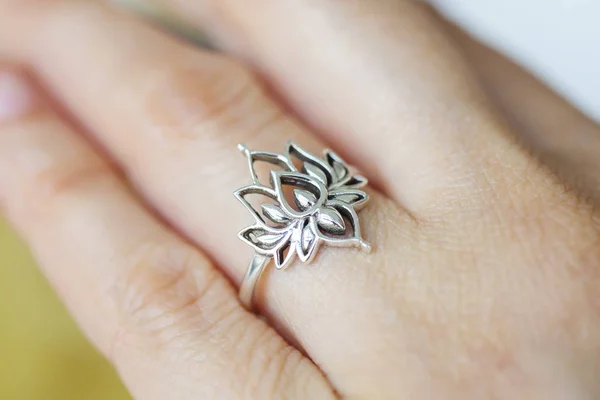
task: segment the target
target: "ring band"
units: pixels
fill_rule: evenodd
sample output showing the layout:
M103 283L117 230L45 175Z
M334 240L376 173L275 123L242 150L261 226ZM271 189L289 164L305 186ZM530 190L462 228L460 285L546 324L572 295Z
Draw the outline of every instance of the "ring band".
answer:
M239 232L239 238L254 249L255 254L250 263L239 292L240 300L245 307L251 310L255 308L255 292L262 274L272 260L278 270L286 268L297 258L305 264L313 260L321 244L349 247L358 247L370 252L371 246L362 238L357 211L369 201L369 195L360 189L367 184L367 179L357 174L333 151L327 149L321 159L292 142L287 143L284 154L249 150L243 143L237 146L247 159L253 183L236 191L235 196L253 215L255 223ZM270 170L268 184L262 183L254 166L258 160L274 167ZM263 202L258 206L251 203L250 196L262 197ZM288 192L284 188L293 189Z
M255 254L251 261L239 291L239 297L242 304L249 309L253 309L254 294L261 276L263 272L271 261L271 259L265 256Z

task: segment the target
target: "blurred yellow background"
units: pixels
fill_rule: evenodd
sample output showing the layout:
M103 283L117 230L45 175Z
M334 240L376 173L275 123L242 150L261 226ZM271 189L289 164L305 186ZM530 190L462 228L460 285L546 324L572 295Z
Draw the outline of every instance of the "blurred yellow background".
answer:
M91 346L79 331L36 266L24 245L10 229L6 223L0 220L0 400L131 400L111 367Z

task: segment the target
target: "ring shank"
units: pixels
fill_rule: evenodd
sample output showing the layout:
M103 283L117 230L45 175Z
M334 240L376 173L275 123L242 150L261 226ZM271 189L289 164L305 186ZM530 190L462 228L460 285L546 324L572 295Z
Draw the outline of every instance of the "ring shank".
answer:
M261 276L271 260L271 258L257 254L255 254L250 263L239 291L239 297L242 304L249 310L254 310L254 298L256 289Z

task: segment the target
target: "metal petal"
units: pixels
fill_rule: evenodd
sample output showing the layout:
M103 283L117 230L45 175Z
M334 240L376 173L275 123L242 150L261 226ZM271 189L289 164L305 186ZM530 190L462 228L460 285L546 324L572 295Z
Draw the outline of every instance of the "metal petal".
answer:
M281 247L288 241L292 233L292 230L282 231L277 231L266 228L261 225L255 225L243 229L239 234L240 239L253 247L257 253L264 255L269 255L273 256L278 250Z
M272 171L272 180L279 203L284 211L294 219L303 219L307 216L315 212L324 202L327 198L327 189L321 182L307 175L296 172ZM299 211L291 206L286 198L283 187L285 185L294 187L298 190L309 192L311 194L305 194L298 197L294 194L295 201L303 201L298 205Z
M303 262L310 262L315 255L318 247L319 241L315 220L311 217L302 225L300 225L295 233L297 238L297 249L299 258Z
M262 216L260 210L256 210L246 199L247 196L254 194L265 196L266 198L280 202L276 191L270 188L260 185L249 185L251 186L244 187L233 193L239 201L247 208L255 219L259 224L266 225L266 222Z
M304 163L304 170L307 174L316 179L317 179L325 185L327 185L327 178L324 172L323 171L312 164L306 163Z
M318 179L326 186L328 186L334 182L334 173L332 168L327 163L327 162L314 155L292 142L288 142L286 149L286 155L290 162L295 158L301 161L303 166L303 172L304 172L314 178Z
M301 248L304 253L306 254L313 245L316 239L317 239L315 230L314 229L313 225L309 223L303 228L302 233L302 244Z
M264 215L272 221L279 224L286 224L291 221L291 217L286 214L282 209L282 208L274 204L266 203L262 205L263 216Z
M349 169L347 165L341 157L340 157L334 152L330 150L326 150L325 155L326 160L329 165L333 169L334 175L334 184L343 181L349 177Z
M358 189L366 185L367 185L368 181L366 177L359 175L353 175L348 181L343 184L340 188L346 188L350 189L351 188Z
M260 161L265 162L277 166L286 171L291 171L296 170L291 161L291 160L283 155L274 153L258 151L251 151L243 144L239 144L238 148L247 158L250 171L253 181L256 184L265 186L265 183L260 182L255 169L255 162Z
M331 200L326 203L327 207L333 208L346 218L346 219L350 224L350 228L353 234L347 235L342 235L338 236L332 235L328 235L327 232L323 232L319 229L317 232L319 238L331 245L336 246L352 246L360 247L367 251L371 251L371 246L362 238L359 220L356 212L352 206L350 206L343 202L336 200Z
M336 209L327 207L323 207L319 209L317 216L317 225L327 233L331 235L342 235L346 232L346 228L343 217L340 214Z
M342 188L340 189L336 189L329 191L328 199L341 201L349 205L353 206L355 210L362 208L366 203L370 197L366 193L360 190L352 189L348 189Z
M296 253L296 244L293 240L289 240L289 241L279 248L277 250L274 255L274 259L275 265L277 269L283 269L290 265L294 258Z
M307 210L314 206L317 200L315 196L311 193L305 190L301 189L294 189L293 193L295 202L298 207L303 211Z

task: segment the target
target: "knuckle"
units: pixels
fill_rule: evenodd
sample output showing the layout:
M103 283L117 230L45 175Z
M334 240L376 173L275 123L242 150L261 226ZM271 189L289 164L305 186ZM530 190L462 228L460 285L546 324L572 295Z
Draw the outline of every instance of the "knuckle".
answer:
M84 160L66 160L58 162L54 160L50 161L50 165L36 173L24 184L23 195L28 210L34 214L40 216L52 214L56 204L67 198L76 196L78 192L84 191L102 182L111 183L116 182L114 174L110 167L103 161L94 157L89 157Z
M76 191L82 187L90 185L90 181L95 181L99 179L112 179L112 172L102 162L92 163L85 161L79 166L74 166L66 164L56 165L41 172L35 179L35 187L38 187L46 196L39 196L45 198L52 197L57 197Z
M576 343L582 344L583 339L580 333L598 329L598 323L592 323L598 316L598 286L600 275L596 267L600 262L600 232L595 222L597 213L593 204L579 191L552 176L547 184L539 189L539 196L522 200L525 206L502 215L504 239L506 245L517 248L519 260L527 267L523 275L535 282L529 295L544 299L544 307L537 308L536 314L522 313L543 332L551 331L568 335ZM494 254L498 253L490 250Z
M262 90L251 73L242 66L231 60L220 57L215 60L211 58L206 62L199 62L194 58L188 65L180 64L176 69L169 65L159 67L143 76L140 84L142 93L144 114L150 116L150 122L160 138L168 142L193 141L201 137L219 136L221 141L223 131L230 130L249 116L248 111L253 109L263 96Z
M98 25L97 23L89 23L98 21L102 18L112 14L108 8L98 3L93 2L65 0L54 0L50 1L40 0L15 0L10 4L15 6L10 11L15 15L26 21L35 18L35 28L32 33L34 40L38 41L42 43L48 39L53 39L57 33L66 32L71 32L71 37L81 37L80 34L86 29L92 29ZM72 30L77 30L78 35L72 35Z
M505 174L488 185L494 192L487 195L487 201L475 210L475 214L468 217L471 222L480 226L483 220L487 231L485 236L493 235L514 243L520 243L523 250L529 253L533 251L542 257L546 254L556 255L561 252L571 254L576 251L579 240L589 232L593 224L595 211L593 203L583 192L567 181L529 152L522 166L515 171ZM462 216L458 223L463 223Z
M150 341L153 349L164 350L189 346L191 342L213 334L217 326L233 322L237 317L237 304L229 283L213 269L201 255L189 247L181 244L150 243L137 249L128 259L127 272L109 288L110 295L115 301L119 328L109 344L108 355L115 359L123 346L146 346Z

